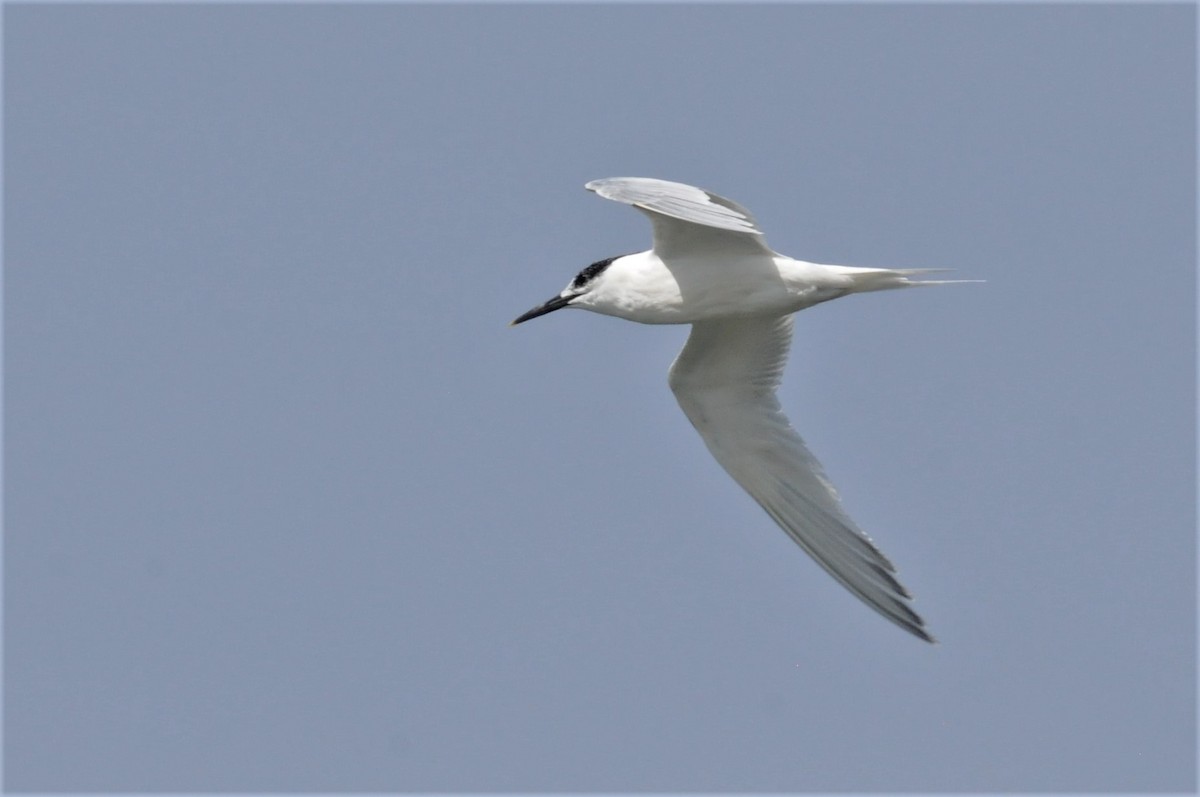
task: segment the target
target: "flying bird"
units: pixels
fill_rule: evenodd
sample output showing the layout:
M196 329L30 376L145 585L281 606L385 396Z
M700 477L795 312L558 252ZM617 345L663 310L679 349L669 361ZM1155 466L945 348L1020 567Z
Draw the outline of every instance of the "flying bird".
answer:
M848 516L823 469L783 413L776 393L789 352L795 312L850 294L958 282L909 278L941 269L885 269L824 265L788 258L770 249L750 212L733 201L690 185L649 178L622 177L591 181L584 187L604 198L634 206L651 219L654 245L647 251L607 258L587 266L556 296L513 320L513 326L562 308L577 308L646 324L692 324L691 333L669 372L669 385L685 413L719 464L761 505L775 522L834 578L874 610L918 638L934 643L921 617L910 607L911 595L896 578L894 566Z

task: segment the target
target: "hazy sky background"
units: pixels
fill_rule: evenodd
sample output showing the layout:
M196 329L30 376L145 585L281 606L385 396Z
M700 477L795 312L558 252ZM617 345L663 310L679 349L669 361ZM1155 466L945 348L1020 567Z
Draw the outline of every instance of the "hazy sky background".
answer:
M5 786L12 791L706 791L1190 791L1195 779L1195 7L1177 6L37 6L5 5ZM588 262L648 246L646 219L581 189L588 178L649 175L703 185L749 206L778 251L822 263L945 268L988 283L849 298L801 314L782 401L862 526L894 561L941 645L927 646L880 619L815 566L713 462L666 389L666 370L688 332L565 311L511 330L506 322L556 292Z

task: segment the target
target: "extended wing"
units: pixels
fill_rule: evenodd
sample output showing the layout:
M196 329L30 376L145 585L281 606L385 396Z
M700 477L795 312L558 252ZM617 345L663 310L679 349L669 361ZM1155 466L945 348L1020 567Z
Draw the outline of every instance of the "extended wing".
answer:
M651 220L654 231L654 250L662 257L681 257L693 253L721 251L745 254L773 254L767 246L755 221L747 210L733 201L689 185L650 178L622 177L590 181L585 187L602 197L633 206L644 212Z
M889 620L922 639L934 642L919 616L908 606L909 594L893 575L895 568L845 513L821 466L785 417L776 396L793 333L791 316L714 321L694 324L686 344L670 370L670 384L681 406L719 463L805 551L849 590Z

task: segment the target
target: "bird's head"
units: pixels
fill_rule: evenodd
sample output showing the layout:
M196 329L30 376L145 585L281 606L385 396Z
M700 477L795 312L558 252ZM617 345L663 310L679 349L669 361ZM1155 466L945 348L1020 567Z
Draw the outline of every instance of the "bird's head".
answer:
M558 295L526 312L511 322L510 327L565 307L575 306L585 309L594 309L592 299L597 298L597 289L602 283L605 270L615 261L623 256L614 256L593 263L582 270L572 280Z

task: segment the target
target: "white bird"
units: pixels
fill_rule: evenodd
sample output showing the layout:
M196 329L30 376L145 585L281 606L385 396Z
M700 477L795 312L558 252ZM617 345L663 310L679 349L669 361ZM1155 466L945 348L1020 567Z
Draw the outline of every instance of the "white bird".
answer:
M585 187L605 198L632 205L647 215L653 225L653 247L647 251L604 259L587 266L555 297L513 320L513 326L562 308L578 308L647 324L693 324L688 340L669 371L669 384L681 407L718 462L756 500L785 532L845 587L880 614L921 639L934 643L921 617L910 608L911 594L894 578L895 567L848 516L822 468L783 413L776 394L792 341L792 314L813 305L855 293L944 283L948 281L911 281L909 277L936 269L893 270L816 264L789 258L770 250L750 213L735 202L692 186L650 178L611 178L588 182Z

